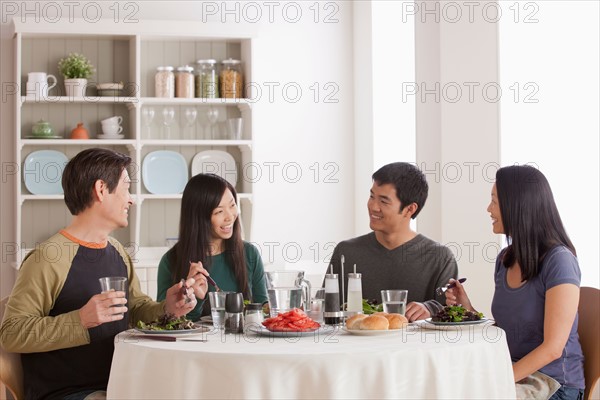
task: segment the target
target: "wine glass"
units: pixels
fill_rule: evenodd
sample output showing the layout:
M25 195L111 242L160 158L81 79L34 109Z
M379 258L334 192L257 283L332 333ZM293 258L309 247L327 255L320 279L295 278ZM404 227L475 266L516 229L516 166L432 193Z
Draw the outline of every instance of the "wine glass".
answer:
M206 114L209 124L210 128L209 132L210 132L211 139L217 139L217 137L215 137L214 130L214 125L217 123L219 115L219 111L218 109L210 106Z
M146 137L147 139L151 139L151 126L153 122L155 116L155 112L154 108L150 107L143 107L141 113L142 111L142 122L145 128L146 132Z
M184 109L184 114L186 125L184 129L184 133L185 139L194 139L194 125L198 114L196 108L192 107L189 107Z
M162 109L163 125L163 138L168 140L171 139L171 126L174 124L175 120L175 109L171 107L166 107Z

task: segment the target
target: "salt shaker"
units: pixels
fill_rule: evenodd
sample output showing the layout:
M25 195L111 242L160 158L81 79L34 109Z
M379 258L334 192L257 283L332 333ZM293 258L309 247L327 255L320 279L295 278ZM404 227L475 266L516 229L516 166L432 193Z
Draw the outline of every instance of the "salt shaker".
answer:
M340 302L339 289L338 274L329 273L325 275L325 292L324 321L326 325L339 325L342 320L342 313L340 310Z
M250 303L245 306L244 313L244 328L246 331L249 327L253 327L257 328L260 327L264 319L263 314L263 305L260 303Z
M348 273L348 283L347 310L348 312L357 313L362 313L362 286L361 273Z
M225 300L225 324L224 322L225 333L243 333L244 324L243 311L244 306L243 303L243 297L242 293L227 293Z

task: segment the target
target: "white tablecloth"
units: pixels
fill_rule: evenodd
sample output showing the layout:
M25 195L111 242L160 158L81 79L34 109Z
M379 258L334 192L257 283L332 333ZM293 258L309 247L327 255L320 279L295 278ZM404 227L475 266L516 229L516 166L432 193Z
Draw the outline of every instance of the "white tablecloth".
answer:
M457 331L442 331L421 329L414 327L393 336L357 336L338 330L300 338L270 338L253 334L237 335L225 335L215 331L195 337L206 337L209 342L164 342L141 339L126 339L132 332L125 332L117 337L108 388L109 399L243 399L316 399L399 398L408 399L515 399L515 391L511 362L503 330L490 325L463 328Z

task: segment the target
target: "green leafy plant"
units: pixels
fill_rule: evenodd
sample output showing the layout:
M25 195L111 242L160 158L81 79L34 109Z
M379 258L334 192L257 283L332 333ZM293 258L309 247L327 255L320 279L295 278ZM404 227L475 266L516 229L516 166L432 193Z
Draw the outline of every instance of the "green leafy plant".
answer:
M95 71L93 66L90 62L84 55L77 53L70 53L68 57L61 59L58 64L58 68L61 74L67 79L86 79L93 75Z

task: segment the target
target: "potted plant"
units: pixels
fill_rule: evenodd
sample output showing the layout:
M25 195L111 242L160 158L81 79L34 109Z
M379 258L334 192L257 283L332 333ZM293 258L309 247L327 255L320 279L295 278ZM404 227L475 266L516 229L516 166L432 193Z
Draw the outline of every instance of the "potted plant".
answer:
M84 55L77 53L70 53L67 57L60 60L58 66L59 72L65 77L65 83L66 95L70 97L83 97L85 93L85 89L87 84L87 79L95 73L93 65L90 62Z

